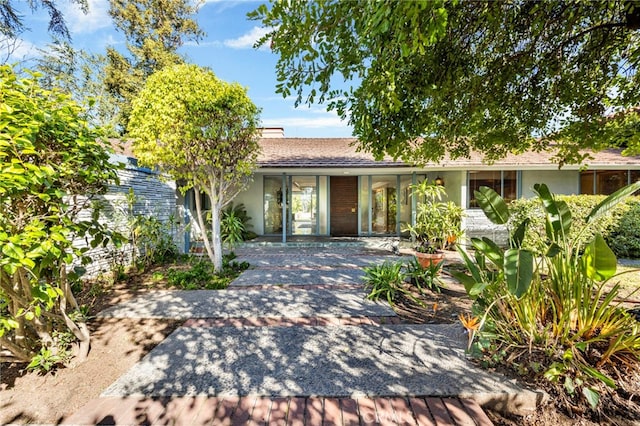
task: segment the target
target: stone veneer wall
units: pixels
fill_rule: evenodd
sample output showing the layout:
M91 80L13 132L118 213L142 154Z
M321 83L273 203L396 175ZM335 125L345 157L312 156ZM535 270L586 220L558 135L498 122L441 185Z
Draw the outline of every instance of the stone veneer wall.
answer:
M478 238L487 237L491 239L499 245L504 246L508 245L508 232L506 226L493 224L486 217L481 209L466 209L462 225L465 232L465 238L468 240L473 237Z
M127 202L127 196L131 187L135 195L135 202L133 206L133 214L154 217L163 222L173 221L172 232L174 240L180 250L182 246L182 236L180 227L182 208L177 208L176 184L172 181L159 179L158 173L146 168L139 167L134 159L118 155L113 155L111 161L125 164L125 168L118 171L120 181L118 185L110 185L108 192L93 201L101 206L100 222L109 224L111 229L125 232L129 218L129 206ZM85 265L87 278L112 271L115 264L120 263L126 265L130 264L133 247L128 244L117 250L112 244L105 247L100 246L92 249L86 254L94 260L89 265ZM78 247L87 247L87 242L78 238L73 244ZM86 209L80 214L80 219L87 218L91 213L92 209Z

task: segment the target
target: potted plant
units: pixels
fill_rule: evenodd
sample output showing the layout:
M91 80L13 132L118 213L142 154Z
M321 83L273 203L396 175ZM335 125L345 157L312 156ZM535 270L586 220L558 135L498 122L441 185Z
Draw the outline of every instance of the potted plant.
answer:
M461 223L463 212L461 208L451 201L444 201L446 194L445 187L425 180L411 186L412 196L416 198L417 204L415 225L405 224L403 231L409 231L412 240L415 244L414 249L414 254L423 268L429 267L432 263L440 263L444 258L443 250L451 248L462 234Z

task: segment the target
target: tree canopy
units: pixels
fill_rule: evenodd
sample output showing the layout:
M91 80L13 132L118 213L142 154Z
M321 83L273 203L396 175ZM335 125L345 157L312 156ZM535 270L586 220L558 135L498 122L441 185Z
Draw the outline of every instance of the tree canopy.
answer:
M637 0L585 1L467 1L421 0L406 2L392 0L358 1L321 0L316 2L272 2L270 6L262 5L248 16L273 29L259 41L258 45L268 44L279 57L277 65L278 92L285 96L296 94L298 103L325 103L351 124L362 148L371 151L378 159L385 154L420 163L443 158L468 156L471 150L483 152L488 160L529 149L556 149L559 162L580 162L583 158L578 151L627 140L624 135L637 127L637 113L625 114L640 101L640 83L637 71L640 60L640 4ZM347 85L335 85L338 79L344 80Z
M127 124L131 103L148 77L155 72L167 66L184 63L183 57L176 52L187 40L198 41L204 34L193 17L198 10L200 3L189 0L110 0L110 14L117 29L125 35L130 56L124 55L114 48L107 48L107 65L105 69L105 84L110 93L120 101L120 122L124 129Z
M134 100L128 134L134 138L134 152L141 163L160 169L182 184L182 191L194 188L198 221L207 252L217 271L222 269L222 249L220 233L220 212L250 181L259 151L257 129L259 110L247 96L246 89L236 83L227 83L220 80L209 70L193 65L176 65L162 70L150 76L138 97ZM209 233L200 199L202 193L206 194L211 204L211 222Z

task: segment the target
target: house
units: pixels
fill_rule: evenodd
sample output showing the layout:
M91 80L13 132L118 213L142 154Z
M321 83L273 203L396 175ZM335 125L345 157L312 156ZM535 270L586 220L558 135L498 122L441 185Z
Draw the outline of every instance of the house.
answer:
M402 223L413 221L417 202L410 195L410 185L424 179L436 180L445 186L449 198L466 210L463 226L468 237L478 234L490 236L501 231L492 226L477 207L474 197L474 190L482 186L492 187L507 200L531 196L534 183L546 183L553 192L560 194L609 194L621 187L640 178L640 157L623 157L618 150L613 149L595 153L585 169L577 165L566 166L559 170L548 153L530 153L509 156L490 165L484 164L479 154L467 159L445 160L421 168L388 158L376 162L369 153L357 151L354 138L285 138L283 128L265 128L260 143L262 150L252 185L234 200L234 204L243 203L252 219L253 232L263 236L278 236L285 242L289 236L400 236ZM195 209L192 196L182 200L187 208Z

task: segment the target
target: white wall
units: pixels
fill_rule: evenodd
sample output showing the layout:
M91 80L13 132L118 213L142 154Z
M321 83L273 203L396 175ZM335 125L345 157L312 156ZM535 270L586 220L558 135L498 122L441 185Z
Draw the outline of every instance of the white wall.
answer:
M253 181L247 189L239 194L233 201L234 206L243 203L251 219L249 230L254 232L260 236L264 233L263 197L263 174L255 174L253 180Z
M531 198L535 196L532 190L535 183L545 183L553 193L566 195L579 194L579 182L580 178L579 171L575 170L524 170L522 173L522 197L527 198Z

